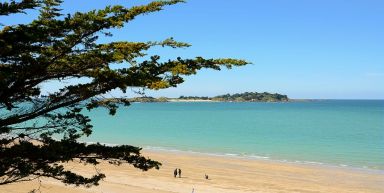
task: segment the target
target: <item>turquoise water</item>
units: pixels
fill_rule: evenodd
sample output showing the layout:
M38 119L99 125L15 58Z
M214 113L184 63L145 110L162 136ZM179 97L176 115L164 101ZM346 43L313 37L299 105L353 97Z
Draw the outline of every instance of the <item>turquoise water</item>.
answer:
M93 120L94 133L84 141L96 141L113 144L129 144L144 147L153 147L177 150L261 158L276 160L311 162L384 170L384 100L325 100L318 101L279 103L185 103L135 103L127 108L121 107L116 116L109 116L107 112L101 109L88 113Z

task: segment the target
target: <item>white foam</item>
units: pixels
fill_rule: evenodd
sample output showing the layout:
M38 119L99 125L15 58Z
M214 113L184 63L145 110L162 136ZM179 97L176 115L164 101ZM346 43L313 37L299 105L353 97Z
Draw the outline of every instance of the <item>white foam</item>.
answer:
M242 159L261 160L267 160L277 162L298 164L323 166L327 167L346 168L361 170L361 169L373 172L380 172L378 173L384 172L382 169L365 166L360 167L352 166L345 164L332 164L313 161L297 160L279 159L268 156L251 154L243 153L221 153L203 152L187 149L186 150L182 150L174 148L157 146L142 146L144 150L163 151L167 152L195 154L214 156L223 157L229 157ZM109 146L116 146L121 144L119 144L103 143L99 143L101 144ZM91 144L96 144L96 142L86 142L84 143ZM141 146L139 145L133 145L136 146Z

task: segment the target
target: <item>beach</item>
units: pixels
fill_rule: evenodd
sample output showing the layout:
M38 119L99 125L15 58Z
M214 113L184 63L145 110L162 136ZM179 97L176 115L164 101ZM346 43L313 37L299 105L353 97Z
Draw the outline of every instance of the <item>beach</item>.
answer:
M107 145L129 144L144 148L143 155L162 163L160 170L152 170L144 172L129 165L114 166L103 162L95 168L92 164L87 166L75 162L65 163L65 167L75 172L90 177L100 171L108 176L98 186L82 187L67 186L56 180L41 178L41 183L37 180L0 186L0 193L21 193L40 188L40 192L69 193L123 193L127 192L134 193L259 193L384 193L384 150L382 143L384 136L382 130L383 101L347 101L325 100L320 101L281 103L182 103L138 103L122 110L115 116L106 116L104 110L97 110L87 113L93 121L95 133L83 141L89 143L99 141ZM182 170L181 178L174 178L174 171L177 167ZM205 180L205 174L210 177Z
M102 193L121 193L125 192L136 193L173 193L178 192L193 193L248 193L252 192L269 193L291 193L295 192L312 193L384 193L384 172L379 170L369 170L311 164L294 163L257 159L249 159L238 157L212 155L177 151L145 150L142 154L160 162L164 165L158 170L154 169L144 172L126 164L119 166L102 163L96 167L98 171L106 174L106 178L99 185L88 188L82 187L66 186L55 180L41 178L41 184L36 180L32 182L24 182L1 186L0 192L13 193L27 192L40 187L40 192L71 193L85 193L89 192ZM85 165L77 163L69 163L65 166L79 173L90 176L96 173L94 166ZM175 168L182 168L181 178L172 176ZM204 178L206 173L209 177L208 181Z
M136 1L94 1L88 3L60 0L5 0L0 2L0 193L384 193L384 70L383 39L384 1L246 1L158 0Z

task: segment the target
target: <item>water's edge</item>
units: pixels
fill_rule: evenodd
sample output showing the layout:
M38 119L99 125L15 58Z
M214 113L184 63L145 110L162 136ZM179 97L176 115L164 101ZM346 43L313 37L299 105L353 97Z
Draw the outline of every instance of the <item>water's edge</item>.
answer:
M274 159L269 158L271 157L252 155L246 155L230 153L225 153L205 152L201 152L190 150L182 150L170 148L150 146L143 146L142 149L144 151L154 152L159 154L164 153L173 153L183 155L191 155L219 157L240 159L260 161L265 161L275 163L280 163L293 164L299 166L323 167L326 169L341 169L362 172L380 174L384 174L384 170L379 169L375 168L365 167L361 167L353 166L345 164L334 164L318 162L298 160ZM117 146L121 144L115 144L96 142L83 142L87 144L92 144L99 143L103 145L110 146Z

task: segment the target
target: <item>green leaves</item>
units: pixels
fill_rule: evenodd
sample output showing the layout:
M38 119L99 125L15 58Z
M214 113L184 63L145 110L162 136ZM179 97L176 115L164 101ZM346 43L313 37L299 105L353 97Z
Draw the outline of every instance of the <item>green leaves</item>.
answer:
M32 9L38 6L40 1L36 0L24 0L20 2L17 2L13 0L9 2L4 2L0 3L0 15L7 15L15 13L25 13L24 10L27 9Z
M116 114L119 107L129 105L128 99L105 99L105 94L114 89L119 89L124 92L129 88L163 89L176 86L184 81L183 77L195 74L202 68L219 70L223 67L229 68L246 65L247 61L228 58L220 59L205 59L201 56L191 59L173 58L175 59L162 58L158 55L148 56L147 52L154 47L186 48L191 45L170 38L160 41L132 42L127 40L101 43L98 40L101 35L111 36L110 29L121 28L138 16L162 10L166 6L184 2L180 0L165 0L155 1L148 4L129 8L118 5L108 6L103 9L62 15L61 10L62 0L24 0L0 3L0 15L9 15L23 12L27 9L37 9L41 15L30 23L3 27L0 32L0 134L6 134L6 138L0 139L0 185L25 180L30 180L38 176L50 177L69 184L82 185L97 185L99 180L105 177L103 173L87 178L65 169L59 162L74 160L97 165L102 159L112 164L129 163L145 171L152 168L159 168L160 163L146 158L140 155L140 148L129 146L108 147L99 144L87 145L78 142L79 137L88 136L92 133L91 119L83 114L83 109L106 108L111 116ZM61 82L74 79L87 80L81 83L76 81L51 90L43 96L40 88L47 82ZM119 64L118 68L111 68L112 64ZM33 140L35 144L27 141Z
M40 176L51 177L67 184L82 185L98 185L99 180L105 178L105 174L97 174L90 178L87 178L65 169L61 163L69 161L81 161L90 164L97 165L99 160L108 159L110 164L118 165L124 162L130 163L135 167L145 171L152 168L158 168L162 165L159 162L140 156L140 148L126 145L112 147L99 144L94 144L88 145L68 140L57 141L51 140L46 140L43 145L38 146L28 142L23 142L0 151L1 164L0 165L0 174L12 174L9 181L0 181L0 185L10 183L27 177Z

